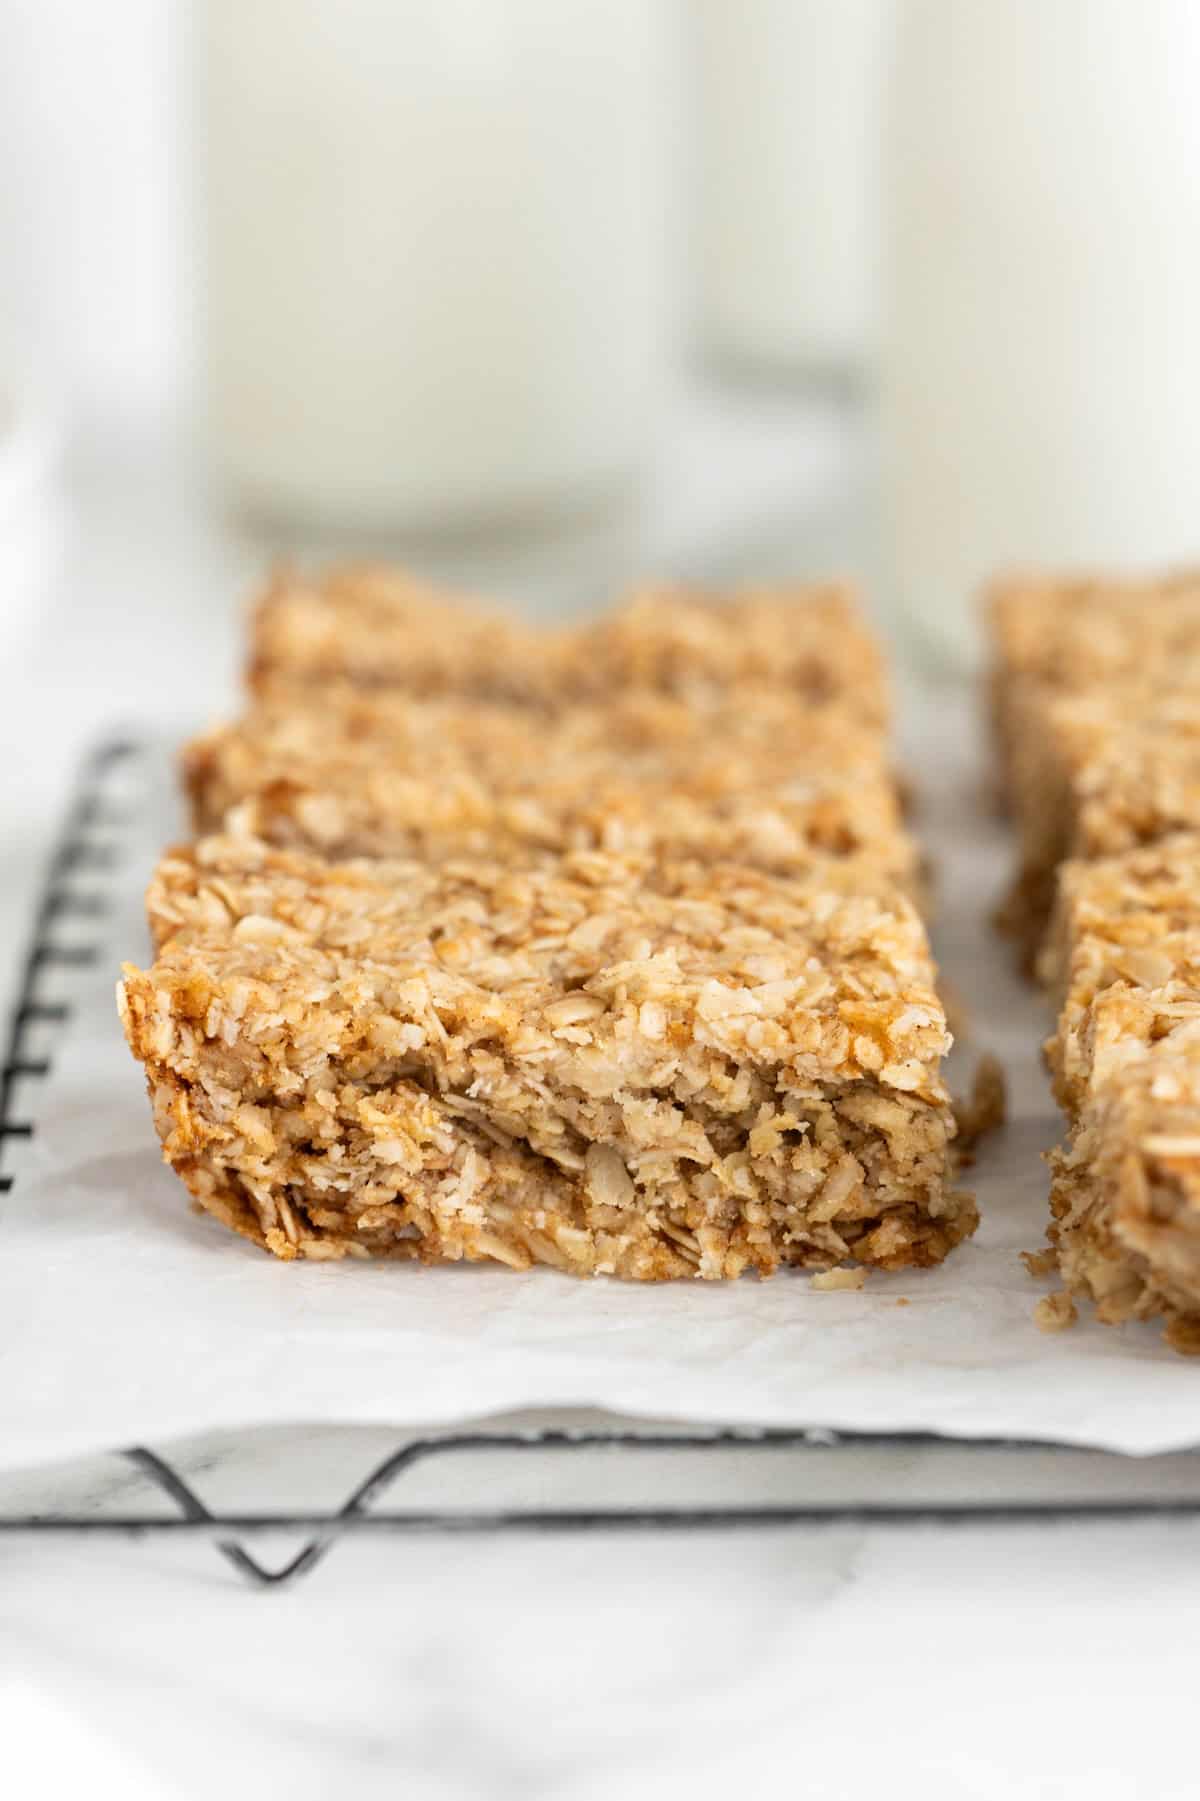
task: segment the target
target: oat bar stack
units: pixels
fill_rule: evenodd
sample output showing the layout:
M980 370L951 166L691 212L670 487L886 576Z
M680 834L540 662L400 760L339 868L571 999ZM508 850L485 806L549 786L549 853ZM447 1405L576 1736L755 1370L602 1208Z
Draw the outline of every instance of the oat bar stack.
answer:
M1200 836L1191 834L1094 862L1071 862L1063 868L1054 925L1044 964L1056 977L1061 1003L1058 1025L1046 1048L1057 1096L1068 1118L1068 1140L1052 1157L1051 1237L1067 1290L1094 1302L1100 1319L1111 1322L1162 1316L1169 1340L1182 1350L1200 1350Z
M1200 572L1156 580L1132 581L1023 579L998 582L986 599L992 648L992 708L1002 791L1015 820L1019 867L1005 917L1030 962L1034 961L1053 905L1057 866L1066 856L1102 854L1200 825Z
M865 879L891 878L913 893L919 885L915 847L905 828L878 731L852 730L845 714L801 706L785 687L743 686L700 707L649 689L624 689L608 705L585 701L550 715L501 704L366 694L341 685L302 705L276 690L239 721L192 743L185 756L185 779L198 832L233 828L283 847L312 849L330 856L440 857L481 853L511 860L534 852L597 849L739 861L784 875L815 857L849 858L863 866Z
M702 597L674 588L644 589L590 625L540 631L476 603L444 595L390 569L356 567L331 571L317 582L279 575L254 610L250 685L261 692L289 688L317 699L339 678L364 689L509 700L554 711L588 698L606 703L627 688L647 689L697 703L764 683L785 689L808 709L836 707L866 730L887 729L888 685L879 646L862 622L853 591L841 583L788 591L749 588L728 597Z
M480 1259L650 1280L858 1264L892 1268L935 1264L975 1226L974 1204L947 1177L953 1124L940 1069L949 1040L923 925L910 897L916 866L886 761L886 688L878 655L843 592L747 597L715 605L674 593L642 597L592 625L543 635L425 597L400 577L369 573L274 589L257 614L251 704L244 718L189 748L186 773L201 839L163 859L148 898L158 957L148 972L127 967L119 996L127 1037L145 1068L163 1150L203 1209L284 1258Z
M1021 864L1009 914L1060 1009L1046 1056L1069 1129L1065 1146L1052 1156L1051 1244L1068 1293L1092 1301L1104 1322L1161 1316L1170 1341L1183 1350L1200 1348L1200 583L1191 576L1153 583L1027 584L1002 588L993 595L994 707L1003 777L1017 826ZM1049 1308L1050 1322L1070 1317L1068 1308Z

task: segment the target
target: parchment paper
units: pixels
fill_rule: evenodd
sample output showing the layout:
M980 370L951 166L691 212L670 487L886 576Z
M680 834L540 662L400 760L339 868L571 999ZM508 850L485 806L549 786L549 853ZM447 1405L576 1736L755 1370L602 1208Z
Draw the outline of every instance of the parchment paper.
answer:
M0 1463L9 1466L222 1427L313 1422L440 1425L514 1408L580 1406L663 1420L754 1425L934 1430L963 1436L1016 1435L1146 1453L1200 1444L1200 1365L1170 1352L1152 1327L1105 1329L1091 1321L1049 1337L1031 1321L1040 1290L1017 1259L1043 1240L1047 1182L1040 1155L1059 1132L1037 1051L1048 1022L1043 1003L1016 979L985 918L1003 882L1009 851L1003 827L987 815L967 696L939 691L910 698L907 757L923 800L916 823L936 862L941 898L936 938L946 977L966 1005L971 1023L953 1074L961 1086L983 1048L1001 1056L1010 1081L1010 1124L983 1147L973 1177L984 1215L979 1235L937 1271L871 1277L862 1292L814 1292L803 1274L725 1285L637 1286L479 1267L282 1265L189 1211L183 1189L161 1164L139 1070L127 1054L112 1004L117 963L146 956L140 892L157 849L178 830L165 752L156 762L119 877L99 966L70 980L78 1004L37 1109L38 1131L12 1193L0 1199Z

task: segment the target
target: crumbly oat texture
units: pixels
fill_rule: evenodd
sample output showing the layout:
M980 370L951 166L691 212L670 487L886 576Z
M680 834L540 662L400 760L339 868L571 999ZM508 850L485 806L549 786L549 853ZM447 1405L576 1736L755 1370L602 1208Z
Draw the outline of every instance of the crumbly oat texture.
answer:
M1068 1140L1052 1157L1051 1240L1068 1294L1088 1299L1106 1324L1161 1316L1170 1342L1183 1351L1200 1347L1200 837L1181 836L1109 858L1065 864L1043 969L1061 996L1059 1019L1045 1049L1057 1096L1068 1120Z
M915 845L903 827L896 787L879 736L844 714L808 713L780 688L746 688L703 709L643 688L624 689L610 705L580 705L550 718L510 706L369 695L342 686L303 706L280 694L262 701L239 722L194 741L185 754L185 779L198 832L226 829L331 856L441 857L489 853L509 862L540 852L590 848L741 862L782 873L793 873L816 855L854 858L862 865L864 882L894 879L913 892L919 881Z
M256 688L300 687L344 679L368 689L390 688L421 696L445 693L509 700L553 710L588 699L606 701L628 687L647 687L701 705L746 683L782 687L812 711L849 700L861 725L881 726L889 715L887 684L878 645L863 623L852 589L840 584L770 590L752 589L722 599L682 589L646 590L595 622L574 627L541 630L450 598L388 568L358 567L332 571L316 581L280 574L258 604L252 629L251 681Z
M340 677L368 689L394 687L415 695L457 694L544 705L552 691L553 677L541 635L515 620L465 598L446 593L397 570L370 564L335 568L313 580L287 571L276 573L257 602L251 621L250 686L320 687Z
M1158 582L1008 583L992 595L993 709L1005 787L1017 828L1021 867L1006 913L1059 1005L1058 1021L1045 1047L1056 1095L1067 1117L1067 1142L1053 1155L1050 1239L1067 1292L1041 1303L1038 1323L1055 1330L1074 1316L1072 1296L1089 1299L1104 1322L1163 1317L1171 1343L1189 1351L1200 1344L1200 578L1189 572Z
M791 588L747 588L719 598L692 590L662 587L639 591L620 607L573 634L568 641L565 687L575 697L604 698L638 686L674 694L694 706L706 706L716 697L750 687L776 685L801 701L810 713L848 704L859 730L886 725L890 712L889 688L879 644L864 623L853 588L843 582Z
M1168 1341L1184 1352L1200 1351L1200 1036L1177 1034L1152 1045L1092 1088L1069 1146L1054 1155L1051 1201L1059 1269L1069 1292L1094 1302L1098 1318L1112 1325L1135 1319L1164 1318Z
M1200 834L1181 833L1112 857L1070 860L1059 871L1055 909L1038 971L1045 985L1061 1004L1073 979L1072 959L1092 967L1099 960L1155 948L1163 939L1200 927ZM1162 980L1169 979L1170 970L1160 965L1153 972Z
M985 600L992 649L991 696L1001 789L1015 818L1020 865L1001 918L1033 963L1053 900L1057 864L1069 854L1101 854L1187 826L1200 826L1200 811L1172 779L1171 764L1180 744L1200 730L1200 571L1186 571L1157 580L1014 578L995 584ZM1132 773L1138 766L1149 777L1158 798L1141 803L1145 787ZM1113 775L1129 772L1120 794L1112 786Z
M1077 1322L1078 1314L1071 1296L1066 1291L1058 1291L1041 1299L1035 1306L1034 1317L1039 1330L1051 1334L1068 1329Z
M785 1263L825 1270L846 1261L892 1268L935 1264L975 1226L974 1204L946 1181L952 1119L939 1069L948 1039L920 919L899 893L861 894L838 863L793 882L736 866L675 865L583 853L511 870L487 860L442 863L336 863L226 837L165 858L148 895L159 955L150 971L126 967L118 996L129 1044L144 1066L164 1153L204 1209L284 1258L360 1256L477 1259L645 1279L768 1273Z
M1117 689L1060 694L1039 684L1024 684L1013 697L1011 712L1018 729L1008 761L1010 801L1018 840L1019 867L1007 905L1006 920L1035 965L1054 903L1060 866L1067 857L1102 857L1200 827L1200 685L1190 687L1181 668L1174 687L1125 680Z
M1146 698L1146 715L1103 736L1076 772L1071 786L1070 850L1082 857L1106 856L1156 842L1177 833L1200 830L1200 685L1182 695L1168 690Z
M1062 692L1115 687L1124 676L1168 675L1184 660L1200 654L1200 569L1187 569L1156 577L1122 579L1096 575L1060 576L1044 574L1012 575L994 581L984 598L986 621L993 647L997 685L992 692L1003 708L1013 683L1030 677Z
M1116 857L1068 863L1063 867L1054 921L1042 961L1043 976L1058 993L1060 1015L1045 1048L1057 1098L1071 1120L1078 1118L1091 1082L1105 1080L1113 1068L1200 1016L1200 836L1181 836Z

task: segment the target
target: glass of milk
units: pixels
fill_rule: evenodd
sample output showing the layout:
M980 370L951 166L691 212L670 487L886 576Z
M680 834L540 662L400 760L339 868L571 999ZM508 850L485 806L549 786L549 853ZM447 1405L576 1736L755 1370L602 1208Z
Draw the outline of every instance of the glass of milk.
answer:
M261 514L350 527L455 529L530 517L602 498L636 475L654 431L663 361L667 14L642 0L207 0L201 5L200 171L210 432L216 463L234 497Z
M888 148L887 245L882 377L885 547L899 603L934 652L960 661L973 655L975 591L990 571L1006 565L1160 566L1196 558L1200 535L1200 5L1178 0L901 0Z
M805 377L857 376L873 356L878 292L880 112L892 0L693 0L697 79L696 146L699 330L704 346L720 363Z

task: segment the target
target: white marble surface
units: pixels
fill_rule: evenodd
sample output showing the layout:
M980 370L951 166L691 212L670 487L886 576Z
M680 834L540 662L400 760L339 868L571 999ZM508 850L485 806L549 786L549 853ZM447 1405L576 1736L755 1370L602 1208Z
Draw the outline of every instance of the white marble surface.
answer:
M746 1795L1001 1797L1188 1796L1196 1792L1189 1768L1200 1533L1156 1527L1135 1534L1101 1527L1063 1535L991 1532L937 1536L843 1530L813 1537L785 1531L752 1539L563 1539L532 1546L492 1540L349 1546L305 1587L273 1596L244 1595L198 1550L56 1548L3 1562L3 1657L157 1783L157 1794L458 1797Z
M1200 1601L1200 1522L1056 1527L776 1530L751 1536L371 1539L345 1543L299 1588L267 1595L247 1591L204 1543L0 1538L0 1727L4 1793L39 1795L371 1797L752 1795L1111 1798L1171 1801L1194 1793L1193 1672ZM9 581L0 600L0 996L10 993L27 905L68 773L84 742L115 719L181 729L227 700L236 656L236 593L262 560L262 545L218 529L167 462L95 471L67 497L44 581ZM537 601L555 592L580 603L636 559L693 567L823 558L838 542L838 444L820 420L762 435L726 468L727 426L697 415L651 517L573 548L515 548L512 587ZM293 1432L183 1446L180 1457L209 1501L257 1510L296 1496L330 1506L388 1446L390 1436ZM1190 1468L1035 1462L960 1466L947 1477L957 1493L1037 1492L1177 1492ZM469 1504L483 1492L545 1503L613 1493L625 1470L604 1463L569 1475L520 1464L489 1474L470 1464L413 1478L405 1499ZM778 1500L829 1485L828 1467L742 1455L718 1469L648 1469L637 1497ZM97 1513L144 1498L111 1459L5 1479L0 1510ZM920 1459L858 1463L856 1493L921 1492L934 1475Z

